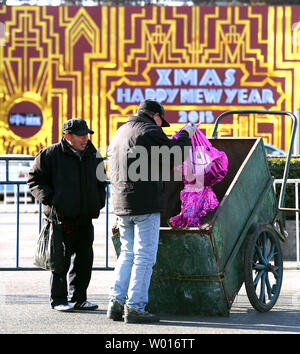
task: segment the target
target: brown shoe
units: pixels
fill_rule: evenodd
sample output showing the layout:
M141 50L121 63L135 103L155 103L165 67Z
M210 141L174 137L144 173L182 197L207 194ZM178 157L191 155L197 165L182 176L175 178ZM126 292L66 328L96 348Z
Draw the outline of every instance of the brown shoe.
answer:
M146 311L138 311L125 305L124 317L124 321L127 323L144 323L159 322L160 320L158 316L154 314L152 314Z
M118 302L119 301L114 300L110 300L108 306L107 314L107 318L111 319L115 321L121 321L122 319L124 308L125 307Z

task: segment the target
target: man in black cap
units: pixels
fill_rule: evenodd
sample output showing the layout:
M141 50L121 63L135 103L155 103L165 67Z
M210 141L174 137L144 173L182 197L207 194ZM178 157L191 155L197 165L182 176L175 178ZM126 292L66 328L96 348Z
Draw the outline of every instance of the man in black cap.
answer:
M65 122L62 128L63 136L60 142L47 147L39 152L30 171L27 182L33 196L43 204L43 211L47 218L51 212L63 225L66 262L65 270L61 273L51 272L51 292L50 297L51 307L59 311L88 310L93 310L99 307L87 301L87 289L90 281L93 261L93 248L94 232L92 218L98 218L100 211L105 205L106 189L105 173L103 160L89 139L87 134L93 134L83 119L75 118ZM101 180L97 179L96 171L101 168Z
M165 111L164 108L160 102L148 99L141 102L138 109L137 114L137 115L144 114L151 118L153 118L157 125L163 127L169 127L170 125L165 119L164 115ZM161 123L160 121L161 118Z
M164 115L165 110L159 102L152 100L146 100L140 103L136 116L130 117L127 122L118 129L111 141L108 151L109 165L114 211L118 218L118 225L121 243L121 251L115 268L113 283L110 289L107 317L113 320L121 320L124 313L125 322L134 323L155 322L159 321L159 317L144 310L148 300L148 292L153 266L156 260L160 223L160 213L164 211L165 197L164 199L165 185L161 171L167 161L154 158L154 151L163 148L161 151L174 151L175 147L180 155L191 147L191 139L197 128L190 124L184 127L178 139L168 139L161 127L169 126ZM137 165L139 160L145 168ZM169 170L175 165L170 162ZM159 179L150 177L154 175L159 176ZM135 167L138 172L134 175ZM154 169L158 174L152 173Z

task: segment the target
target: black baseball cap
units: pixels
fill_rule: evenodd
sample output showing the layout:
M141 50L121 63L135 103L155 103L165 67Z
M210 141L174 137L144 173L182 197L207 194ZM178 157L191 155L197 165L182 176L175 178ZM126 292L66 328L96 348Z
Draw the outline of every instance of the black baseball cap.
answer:
M171 125L165 120L164 113L165 112L164 108L160 102L153 100L149 99L142 101L139 105L137 113L142 112L145 110L154 113L152 114L159 113L160 117L162 120L162 127L168 127Z
M84 120L79 118L73 118L63 123L62 130L63 134L67 133L74 134L81 136L88 134L94 134L94 131L90 130Z

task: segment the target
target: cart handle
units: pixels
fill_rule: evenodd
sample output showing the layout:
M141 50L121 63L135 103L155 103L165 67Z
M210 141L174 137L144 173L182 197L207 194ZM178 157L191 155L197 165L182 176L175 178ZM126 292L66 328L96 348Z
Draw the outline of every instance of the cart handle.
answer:
M283 177L283 182L281 188L278 206L278 210L300 211L300 209L283 208L286 189L286 184L289 170L292 151L293 146L297 127L297 117L293 113L285 111L276 111L254 110L234 110L230 111L227 111L218 116L215 122L212 134L212 138L217 138L216 134L219 122L226 116L236 114L258 114L279 115L283 115L288 116L292 119L293 125L292 123L292 128L290 141L288 151Z

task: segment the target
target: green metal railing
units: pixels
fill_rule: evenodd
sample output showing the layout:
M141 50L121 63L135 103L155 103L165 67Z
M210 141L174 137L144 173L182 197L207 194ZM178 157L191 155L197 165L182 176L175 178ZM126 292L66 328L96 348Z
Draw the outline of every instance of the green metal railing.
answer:
M284 203L286 188L287 181L292 153L296 133L297 125L297 117L293 113L284 111L276 111L254 110L234 110L230 111L227 111L218 116L215 122L214 129L213 127L212 137L217 138L216 135L219 124L221 120L227 116L237 114L253 114L274 115L290 116L292 123L291 135L289 145L283 177L283 182L281 187L279 200L278 205L278 209L284 211L292 211L299 212L300 210L296 208L284 208Z

